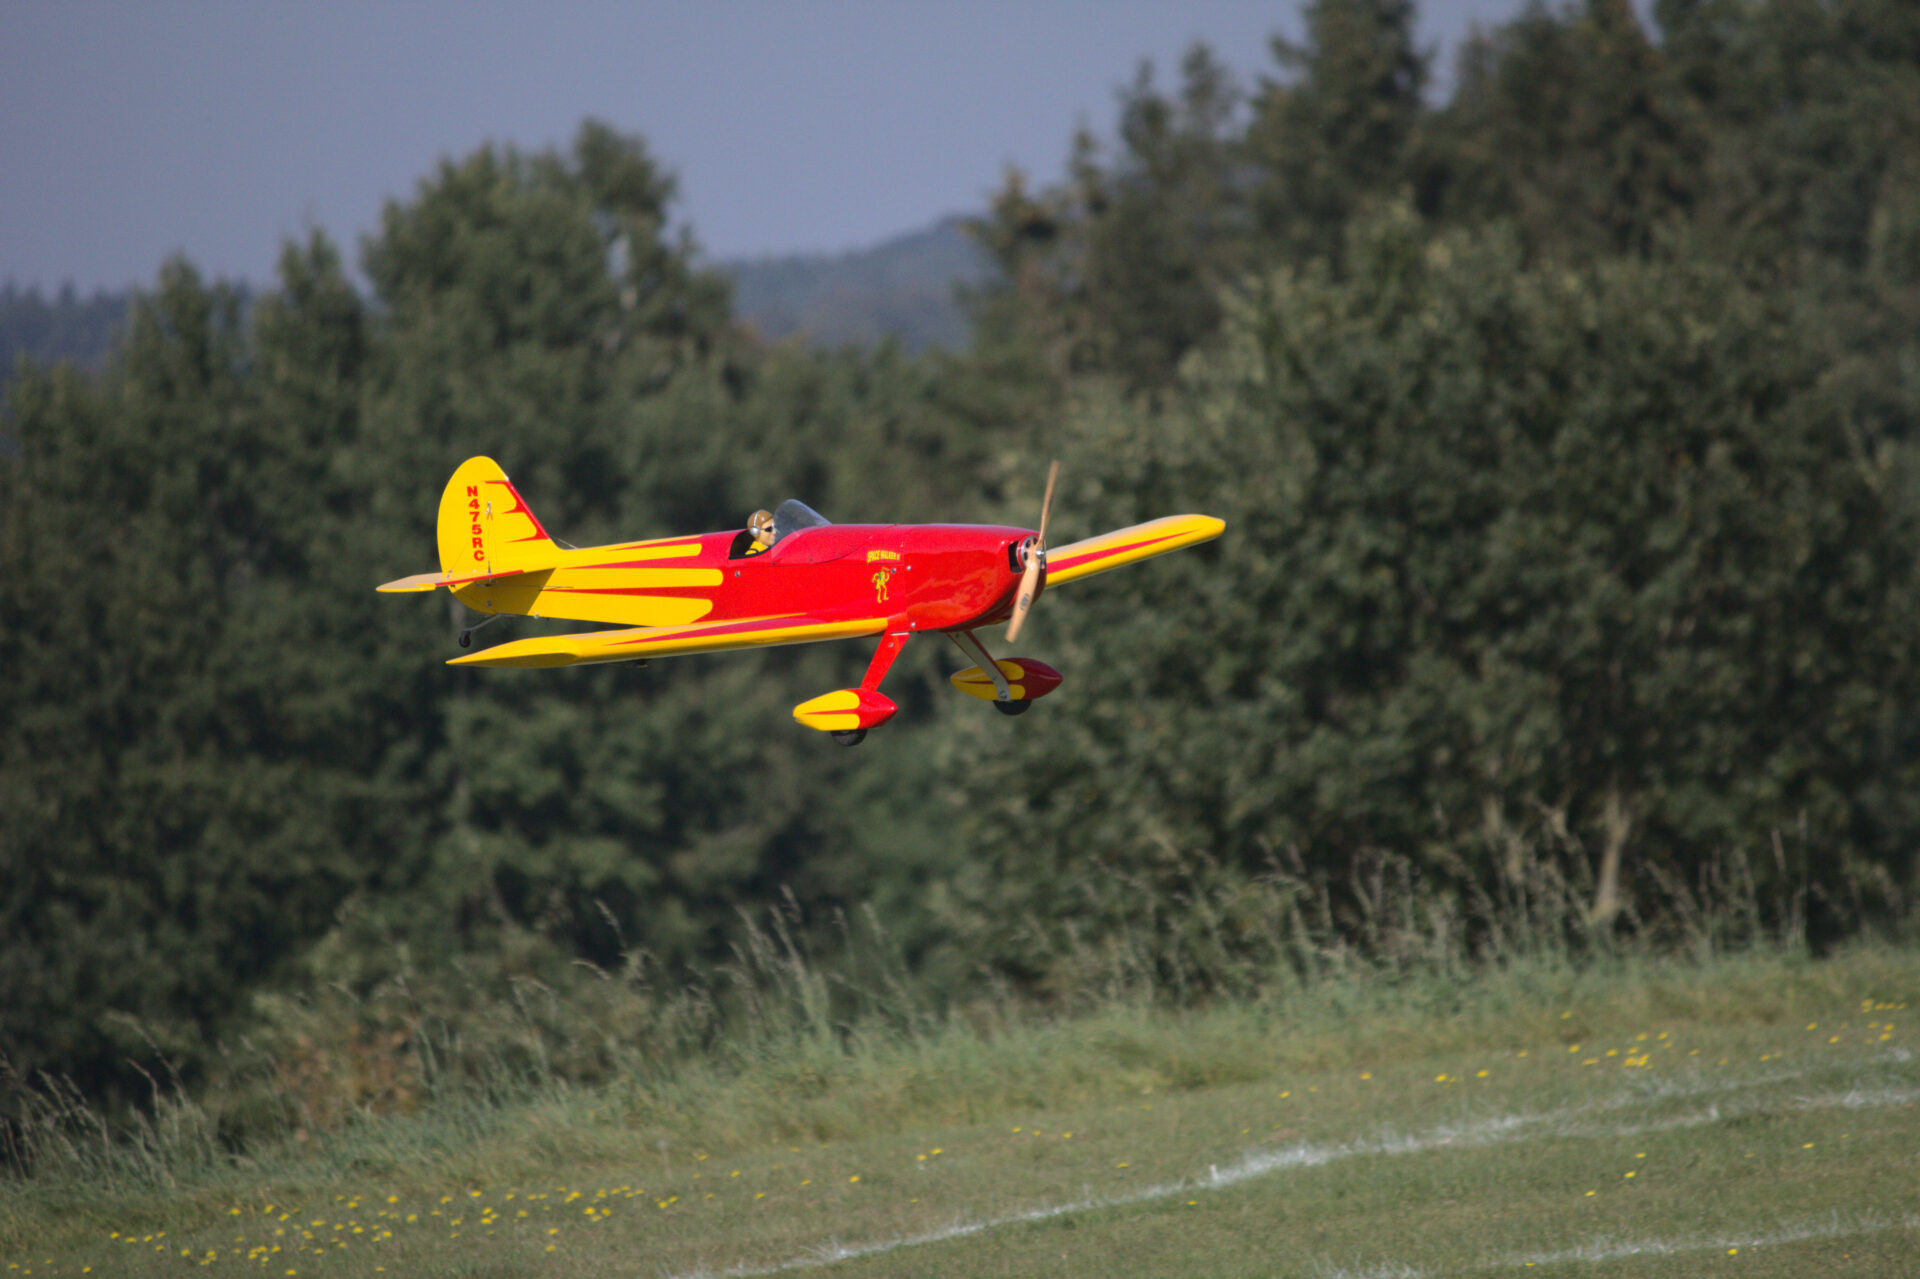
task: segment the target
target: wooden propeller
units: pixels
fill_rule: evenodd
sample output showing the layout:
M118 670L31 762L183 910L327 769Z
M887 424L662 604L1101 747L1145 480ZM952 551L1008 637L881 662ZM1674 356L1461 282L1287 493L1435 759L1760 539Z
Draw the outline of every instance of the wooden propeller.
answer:
M1040 587L1044 570L1047 527L1060 464L1056 460L1051 463L1045 491L1038 533L1028 552L1018 592L1005 638L1010 643L1016 639Z

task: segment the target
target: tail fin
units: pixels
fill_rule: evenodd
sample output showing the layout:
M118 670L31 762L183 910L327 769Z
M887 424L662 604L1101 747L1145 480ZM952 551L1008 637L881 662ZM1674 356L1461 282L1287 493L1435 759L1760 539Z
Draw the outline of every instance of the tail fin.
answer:
M437 535L442 572L448 577L494 575L550 565L558 548L496 461L480 455L465 461L454 473L443 492L438 512Z

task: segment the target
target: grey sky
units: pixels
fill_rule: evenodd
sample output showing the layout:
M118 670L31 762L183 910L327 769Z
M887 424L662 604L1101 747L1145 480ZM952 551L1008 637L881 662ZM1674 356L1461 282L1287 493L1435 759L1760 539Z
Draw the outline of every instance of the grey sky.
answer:
M268 283L281 240L318 224L357 257L357 238L375 225L383 199L407 196L438 160L495 139L530 149L565 141L588 114L645 136L653 155L680 178L679 217L714 258L864 247L952 212L979 209L1010 163L1044 180L1058 176L1075 124L1110 130L1117 88L1149 57L1167 82L1182 51L1202 39L1247 81L1271 69L1267 36L1302 30L1297 2L1018 0L529 4L444 0L409 3L104 3L100 0L0 0L0 279L50 288L70 280L83 290L149 282L167 254L183 249L206 273ZM1422 39L1449 48L1472 20L1495 23L1516 13L1522 0L1423 0Z

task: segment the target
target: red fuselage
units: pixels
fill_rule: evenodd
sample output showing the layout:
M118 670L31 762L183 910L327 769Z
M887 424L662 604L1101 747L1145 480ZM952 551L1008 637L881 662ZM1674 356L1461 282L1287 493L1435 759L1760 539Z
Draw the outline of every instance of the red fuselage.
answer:
M1021 576L1016 547L1033 535L1029 530L999 526L934 524L930 525L825 525L788 532L769 550L755 554L731 554L742 539L731 533L705 535L697 564L722 566L725 579L711 595L715 602L710 621L804 613L823 620L884 615L900 630L935 631L966 629L1006 619Z

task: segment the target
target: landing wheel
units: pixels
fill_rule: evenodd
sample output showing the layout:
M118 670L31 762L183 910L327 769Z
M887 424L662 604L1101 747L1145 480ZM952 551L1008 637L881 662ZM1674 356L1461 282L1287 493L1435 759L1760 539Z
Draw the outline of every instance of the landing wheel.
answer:
M1024 714L1032 705L1031 701L1024 699L1001 701L996 699L992 704L997 711L1008 716L1018 716Z
M471 631L463 628L458 635L458 646L464 649L470 647L471 641Z
M856 746L866 738L868 730L864 729L850 730L833 730L830 735L841 745L848 747Z

